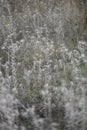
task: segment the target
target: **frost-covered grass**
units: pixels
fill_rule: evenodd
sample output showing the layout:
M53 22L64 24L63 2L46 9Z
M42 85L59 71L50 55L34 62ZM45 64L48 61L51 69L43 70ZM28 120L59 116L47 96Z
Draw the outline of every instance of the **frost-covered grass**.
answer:
M0 129L3 130L72 130L86 130L86 126L87 118L86 120L87 108L86 98L87 72L87 62L86 51L87 45L86 41L80 41L81 33L83 33L83 27L81 21L83 19L82 14L84 13L83 8L81 16L79 7L73 2L57 2L56 0L52 1L51 0L47 1L41 2L37 0L33 2L25 0L28 2L25 9L23 7L23 11L18 11L18 7L22 6L15 5L17 7L14 13L11 10L10 4L6 1L6 4L3 0L1 3L3 8L3 3L8 12L8 16L4 14L4 9L1 14L0 23L1 31L2 39L1 37L0 60Z

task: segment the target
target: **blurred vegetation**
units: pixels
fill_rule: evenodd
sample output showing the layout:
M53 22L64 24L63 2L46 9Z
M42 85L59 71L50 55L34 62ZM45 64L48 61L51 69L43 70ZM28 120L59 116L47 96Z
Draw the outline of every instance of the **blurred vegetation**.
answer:
M36 115L42 118L46 118L45 113L46 113L44 109L49 110L44 105L44 96L41 95L41 91L43 87L48 80L48 74L51 75L51 79L49 82L50 86L54 86L54 89L61 88L62 83L61 78L66 80L67 87L69 90L71 81L73 81L73 68L71 62L71 60L64 51L64 58L60 49L58 49L63 42L70 51L72 51L78 47L78 41L82 40L83 41L87 41L87 1L85 0L28 0L4 0L0 2L0 56L2 65L1 68L4 77L6 77L6 68L3 66L9 61L9 66L8 64L9 71L9 75L12 75L12 58L13 54L9 48L12 43L17 44L19 49L15 52L14 60L16 63L16 69L17 87L18 93L17 97L20 101L26 108L29 106L35 105L36 109ZM66 122L65 119L65 113L64 102L62 98L62 91L58 96L58 93L51 89L49 90L52 95L52 102L50 102L54 105L52 108L52 121L59 123L58 130L64 130ZM23 108L19 107L19 126L20 130L21 130L21 125L25 126L27 130L31 130L34 125L28 118L22 116L22 109ZM81 71L80 75L87 77L87 67L82 61L78 67ZM59 60L63 59L61 64L59 65ZM57 67L60 66L60 71ZM29 71L32 72L27 75ZM62 105L59 104L60 101ZM50 48L52 44L52 48ZM49 50L46 49L49 48ZM36 130L39 128L35 129Z

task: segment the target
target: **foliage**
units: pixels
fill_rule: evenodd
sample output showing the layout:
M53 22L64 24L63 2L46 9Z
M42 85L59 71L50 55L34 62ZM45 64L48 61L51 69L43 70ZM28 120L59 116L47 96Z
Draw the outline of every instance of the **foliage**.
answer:
M20 2L13 0L0 1L2 7L0 15L1 15L0 20L0 43L1 41L0 50L0 100L0 126L2 123L1 129L12 130L49 130L62 130L66 129L68 130L73 129L85 130L86 124L85 116L87 104L86 101L86 89L87 67L86 48L87 48L83 32L86 36L85 26L85 22L86 16L84 15L86 9L81 6L86 4L77 0L61 0L63 1L55 0L39 0L20 0Z

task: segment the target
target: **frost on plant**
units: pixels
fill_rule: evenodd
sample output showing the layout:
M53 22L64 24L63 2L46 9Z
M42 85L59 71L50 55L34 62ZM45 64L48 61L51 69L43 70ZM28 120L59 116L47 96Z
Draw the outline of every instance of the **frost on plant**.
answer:
M83 2L79 0L78 1L64 0L20 0L1 0L0 3L0 130L87 130L87 101L86 103L87 94L86 90L87 84L87 44L86 37L87 33L86 18L87 20L86 11L87 1L85 0Z

